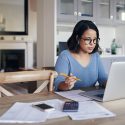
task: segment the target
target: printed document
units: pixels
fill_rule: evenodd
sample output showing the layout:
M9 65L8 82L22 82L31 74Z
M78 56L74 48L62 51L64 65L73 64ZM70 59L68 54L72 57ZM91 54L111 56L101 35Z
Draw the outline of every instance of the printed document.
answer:
M0 117L0 123L34 123L45 122L47 118L47 114L48 115L46 112L42 112L39 110L35 108L34 108L27 103L24 103L16 102L4 115Z
M80 90L71 90L69 91L68 91L54 92L57 94L68 99L69 99L80 102L81 101L87 101L92 99L82 96L78 94L84 91Z
M53 100L39 101L40 102L24 103L16 102L11 108L0 117L0 123L35 123L44 122L48 119L57 118L63 117L68 115L67 114L63 112L62 113L62 109L64 102L58 99L51 99ZM40 103L45 103L54 107L56 110L49 112L45 112L33 107L32 105L35 104L42 104Z
M115 116L115 114L109 111L108 110L97 103L93 101L86 101L84 102L79 102L79 108L78 112L74 112L73 114L73 112L69 112L67 113L71 118L73 120L82 120L89 119L98 118L111 117Z
M105 108L97 103L93 101L87 101L79 102L79 107L78 112L66 112L66 113L62 111L64 103L65 102L58 99L53 99L51 100L41 101L37 102L27 103L16 102L11 108L0 117L0 123L35 123L44 122L48 119L58 118L62 117L67 116L71 117L72 120L81 120L97 118L110 117L116 116L115 115L115 114L109 111ZM55 110L54 111L46 112L40 110L32 106L32 105L37 104L42 104L40 103L45 103L55 108Z
M57 99L51 99L53 100L48 100L37 102L34 103L34 102L30 104L34 104L45 103L55 108L56 110L53 111L48 113L47 119L60 118L60 117L69 116L64 112L62 112L63 107L64 103L64 101Z

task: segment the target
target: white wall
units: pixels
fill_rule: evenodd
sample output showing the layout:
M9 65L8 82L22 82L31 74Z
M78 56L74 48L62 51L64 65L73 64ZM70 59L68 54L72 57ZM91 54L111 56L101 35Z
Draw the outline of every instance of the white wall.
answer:
M57 34L57 45L59 41L63 42L67 42L68 38L71 36L72 32L68 31L58 31Z
M37 40L37 12L35 8L36 8L37 0L32 1L34 0L29 0L29 32L28 36L31 41L36 42Z
M122 46L122 50L125 55L125 26L123 25L121 26L116 27L116 39Z
M56 43L56 4L55 0L38 0L37 3L37 34L37 65L40 69L40 67L49 66L54 66L55 59L54 58L56 54L55 51L56 53L55 41Z
M110 48L112 40L115 38L116 38L115 33L115 27L105 26L98 26L99 31L100 35L100 46L104 51L105 49L106 48Z

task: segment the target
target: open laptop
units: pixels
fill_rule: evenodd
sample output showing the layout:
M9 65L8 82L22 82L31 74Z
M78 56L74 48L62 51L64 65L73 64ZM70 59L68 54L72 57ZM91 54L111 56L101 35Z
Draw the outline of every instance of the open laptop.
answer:
M80 93L80 95L82 95L93 99L99 101L104 101L102 102L109 101L119 99L125 98L125 62L113 62L111 66L109 74L108 79L105 90L104 89L96 90L89 91Z

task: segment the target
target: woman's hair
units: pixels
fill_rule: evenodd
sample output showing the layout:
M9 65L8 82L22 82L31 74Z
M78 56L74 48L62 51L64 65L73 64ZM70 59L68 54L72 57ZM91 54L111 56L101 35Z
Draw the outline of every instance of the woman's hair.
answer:
M67 43L68 49L73 52L78 53L80 48L79 41L85 31L89 29L94 29L92 30L96 31L97 39L99 39L99 32L97 27L92 21L86 20L82 20L78 22L75 26L72 34L68 40ZM92 53L96 52L100 49L98 41L97 41L96 45Z

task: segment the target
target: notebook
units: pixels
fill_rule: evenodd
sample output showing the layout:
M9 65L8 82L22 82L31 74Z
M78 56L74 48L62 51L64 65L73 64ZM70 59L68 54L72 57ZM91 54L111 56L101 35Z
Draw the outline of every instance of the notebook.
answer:
M99 101L104 101L102 102L108 101L120 99L125 98L125 62L113 62L111 66L107 82L105 90L104 89L96 90L89 91L85 92L82 92L79 94L93 99Z

